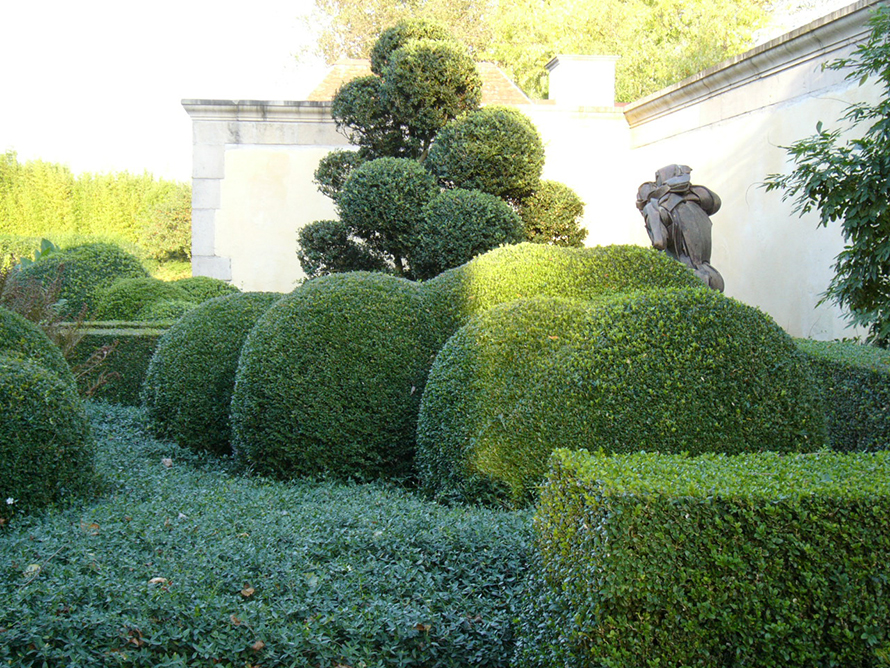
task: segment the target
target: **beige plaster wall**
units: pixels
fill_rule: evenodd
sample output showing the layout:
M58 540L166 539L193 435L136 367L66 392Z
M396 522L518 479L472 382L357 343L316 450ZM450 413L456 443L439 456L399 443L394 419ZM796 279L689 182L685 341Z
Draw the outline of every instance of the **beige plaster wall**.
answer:
M850 53L854 44L865 36L866 1L771 43L743 57L628 107L626 114L630 125L631 153L627 176L634 185L653 179L655 170L671 162L692 166L693 182L708 186L723 199L723 209L713 216L713 264L726 280L726 294L766 311L793 336L829 339L855 335L834 304L818 304L833 275L834 259L844 246L839 225L820 229L816 212L800 218L778 192L766 193L761 185L769 173L787 173L793 167L782 147L813 134L819 120L831 129L848 104L858 101L876 102L879 91L874 85L859 86L843 80L844 72L822 71L822 63Z

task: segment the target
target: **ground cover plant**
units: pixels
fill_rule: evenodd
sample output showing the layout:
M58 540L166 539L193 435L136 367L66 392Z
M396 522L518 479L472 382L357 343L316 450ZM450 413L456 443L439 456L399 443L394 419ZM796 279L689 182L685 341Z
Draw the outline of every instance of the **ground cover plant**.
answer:
M236 475L229 461L148 437L141 411L94 403L88 406L99 444L97 463L110 491L98 502L30 516L16 516L0 535L0 664L16 667L89 665L198 666L508 666L512 639L513 604L520 589L530 535L529 516L457 506L447 509L391 486L300 482L282 483Z
M764 668L886 666L890 653L890 599L887 595L887 561L890 555L890 453L785 455L770 453L740 455L668 456L651 453L611 456L600 453L557 451L535 516L536 542L542 558L535 572L545 580L542 599L525 611L516 665L525 668L565 665L591 668L637 666L756 666Z
M826 445L826 428L822 403L805 360L790 337L767 315L708 289L696 288L684 290L643 291L594 302L552 297L513 301L483 312L454 334L436 356L423 396L418 421L418 469L424 486L437 494L469 500L506 499L516 504L533 500L553 448L599 447L608 452L740 453L773 450L788 452L814 451Z

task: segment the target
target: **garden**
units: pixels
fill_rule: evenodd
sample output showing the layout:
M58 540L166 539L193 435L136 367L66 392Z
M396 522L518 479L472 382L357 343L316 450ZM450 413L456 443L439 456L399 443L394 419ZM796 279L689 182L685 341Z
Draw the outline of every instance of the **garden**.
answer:
M479 110L471 61L437 27L407 21L382 34L374 50L374 75L340 89L334 115L360 150L332 154L319 165L318 186L334 199L341 219L318 222L301 232L299 258L309 278L288 293L245 293L212 278L153 278L139 257L107 241L41 246L31 258L16 257L3 272L0 299L0 659L6 666L315 666L329 668L460 666L634 668L641 666L869 667L890 665L890 455L890 352L876 345L791 339L766 313L706 288L689 268L658 251L634 246L582 247L577 196L560 184L542 182L534 130L509 109ZM417 77L430 66L442 76ZM428 80L443 90L418 90Z

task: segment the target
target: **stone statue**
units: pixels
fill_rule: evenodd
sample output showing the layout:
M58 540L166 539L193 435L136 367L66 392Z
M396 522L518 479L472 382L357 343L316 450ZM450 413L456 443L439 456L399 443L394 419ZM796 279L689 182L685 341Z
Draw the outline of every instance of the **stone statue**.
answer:
M724 288L724 278L710 265L712 221L708 218L720 209L721 201L717 194L703 186L692 185L690 179L691 167L673 164L657 170L655 182L645 182L639 187L636 204L644 218L647 230L653 246L689 266L702 281L711 288L722 292Z

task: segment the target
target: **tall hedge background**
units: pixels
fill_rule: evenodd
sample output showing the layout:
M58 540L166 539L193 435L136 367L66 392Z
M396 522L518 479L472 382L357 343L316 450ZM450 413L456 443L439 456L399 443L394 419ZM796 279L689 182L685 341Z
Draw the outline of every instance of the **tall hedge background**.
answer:
M86 173L76 175L66 166L38 160L21 163L15 152L0 153L0 255L4 251L19 255L31 255L28 251L38 248L40 238L47 238L62 247L89 240L101 240L116 243L136 253L143 259L166 260L188 260L190 255L190 223L191 189L189 184L155 178L148 172L136 175L125 172L100 174Z

